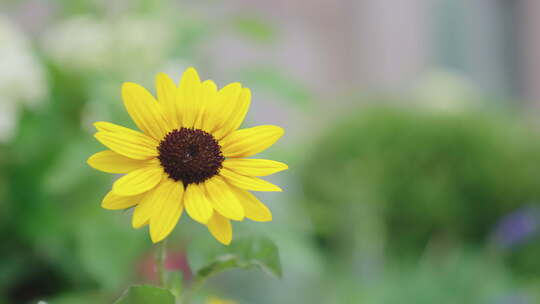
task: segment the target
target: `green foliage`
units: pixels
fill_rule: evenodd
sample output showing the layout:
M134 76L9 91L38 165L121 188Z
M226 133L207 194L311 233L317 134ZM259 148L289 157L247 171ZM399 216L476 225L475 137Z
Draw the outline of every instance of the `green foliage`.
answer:
M110 184L110 177L94 171L86 165L86 159L98 146L84 129L81 121L88 99L91 83L84 77L50 66L50 96L47 104L38 109L21 111L17 136L0 152L7 157L1 164L2 199L3 219L0 224L0 237L6 241L0 249L0 302L7 298L21 303L43 295L51 303L91 303L102 302L102 294L113 292L133 275L135 262L140 256L147 239L114 216L100 209L99 203ZM100 290L87 295L87 290L96 290ZM32 289L34 294L26 291Z
M169 290L153 286L143 285L141 286L131 286L118 301L115 302L115 304L147 304L151 303L162 304L175 304L175 298Z
M184 286L184 284L182 272L178 271L166 271L166 286L169 291L176 297L180 297Z
M196 276L200 279L205 279L212 276L229 269L236 268L258 268L269 274L280 277L282 273L278 249L274 242L267 238L263 237L242 237L234 240L230 246L211 247L201 244L196 244L189 249L189 260L196 271ZM206 256L201 258L201 254Z
M120 221L112 213L107 217L96 217L91 220L85 220L78 225L77 230L77 254L85 270L95 278L100 285L109 290L113 290L122 287L129 278L133 276L134 272L133 266L143 251L148 246L145 238L141 237L141 234L126 225L126 221Z
M345 254L350 251L352 235L373 233L378 231L387 237L382 241L389 253L418 256L431 239L444 239L447 244L485 242L493 227L501 217L520 206L540 199L540 136L524 123L514 118L492 113L454 113L450 114L419 112L388 108L374 107L352 114L330 130L313 149L313 153L304 166L303 183L307 197L305 210L312 216L322 241ZM540 272L540 264L536 263L535 269Z
M130 127L134 126L121 103L120 86L123 81L137 81L144 85L153 84L153 73L168 68L180 69L188 65L195 65L202 69L211 64L201 47L223 32L234 30L252 43L272 43L277 35L269 24L248 15L237 15L221 19L192 13L190 5L149 0L130 1L128 6L118 6L95 0L69 1L63 0L49 8L52 15L35 39L29 36L31 47L46 75L43 85L48 92L40 106L29 108L20 105L16 135L12 141L0 144L0 237L3 241L0 251L0 303L13 302L22 303L42 299L50 303L108 303L119 288L134 280L144 281L151 279L136 272L143 267L145 252L150 247L147 232L133 230L129 222L129 214L102 210L99 203L111 185L111 176L95 171L86 165L86 158L104 148L92 138L91 121L106 120ZM259 267L278 276L281 272L277 250L273 244L262 239L231 245L229 267ZM78 47L77 32L94 34L100 47L89 50ZM168 272L168 287L175 296L180 296L183 280L180 272ZM156 34L156 44L138 39L141 27L148 26L148 31ZM83 55L67 59L61 55L63 50L75 46ZM274 85L287 84L288 78L274 77ZM291 99L299 96L290 85ZM178 243L186 233L177 230ZM61 37L66 30L68 39L50 39ZM204 238L215 242L205 230Z
M423 304L439 303L443 304L466 303L537 303L524 301L525 294L520 290L512 274L494 257L489 258L475 250L459 251L453 252L445 252L441 255L425 257L420 263L411 263L407 261L391 262L379 276L373 277L360 278L346 275L331 280L337 280L337 290L328 290L327 297L323 303L357 303L361 304L380 303Z
M231 282L220 281L235 298L251 297L246 303L446 303L499 303L501 292L510 293L515 290L515 277L497 260L500 256L521 272L538 273L540 246L531 242L511 252L487 254L479 248L498 218L524 203L538 200L540 191L538 135L520 122L508 117L483 113L440 115L379 108L355 114L331 130L316 147L291 149L291 159L301 159L308 155L302 182L307 196L305 209L298 210L294 200L275 207L277 234L287 256L287 276L282 280L261 277L255 272L230 272ZM233 31L247 42L269 48L279 37L275 27L249 13L224 19L203 13L186 3L149 0L128 1L129 5L114 5L102 0L61 0L49 8L38 3L38 8L47 12L47 17L30 27L35 38L30 45L39 47L35 57L43 61L49 95L42 107L20 109L17 135L13 141L0 145L0 303L35 303L40 298L50 304L111 303L128 282L150 280L151 274L137 275L136 271L146 266L145 252L150 246L146 230L132 230L127 213L101 210L99 204L111 183L109 175L94 171L85 164L86 158L103 147L91 138L90 121L101 119L133 126L120 100L121 81L137 81L151 88L155 71L192 65L212 71L212 61L206 48L216 46L214 39ZM208 278L234 268L260 269L280 278L282 272L277 245L268 239L259 237L236 238L229 247L224 247L211 238L205 228L194 224L187 229L177 229L172 239L178 247L189 238L189 262L195 274L193 283L179 271L167 271L166 289L150 286L132 286L116 303L174 303L174 298L187 297ZM315 97L301 81L274 67L263 64L241 68L239 78L257 94L266 94L297 110L309 111ZM44 44L50 26L63 25L81 17L88 18L99 27L108 29L96 37L113 42L106 52L95 51L75 59L60 60ZM437 246L444 251L461 243L475 243L475 252L461 256L438 256L426 262L426 252ZM149 43L135 22L158 26L148 30L167 43ZM78 47L77 35L72 34L57 47L70 47L86 54L85 49ZM310 243L312 236L305 215L312 216L321 250ZM365 259L365 252L371 250L379 264ZM84 64L86 58L99 58L90 67ZM123 24L134 33L120 31L119 24ZM7 1L19 10L20 1ZM536 291L535 280L527 286ZM227 279L227 273L217 279Z

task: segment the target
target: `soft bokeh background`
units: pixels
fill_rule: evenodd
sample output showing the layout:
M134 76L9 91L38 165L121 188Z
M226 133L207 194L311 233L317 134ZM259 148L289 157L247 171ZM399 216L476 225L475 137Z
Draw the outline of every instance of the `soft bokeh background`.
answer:
M540 2L535 0L510 1L496 0L313 0L235 1L79 0L0 0L0 303L34 303L45 299L51 304L112 303L130 283L155 283L152 262L153 249L146 230L131 230L129 212L104 211L99 205L112 180L110 176L88 168L85 158L102 148L93 138L91 122L102 119L132 126L119 98L122 81L134 81L153 89L154 75L163 70L177 79L187 66L196 66L204 78L214 79L220 85L239 80L255 93L246 125L275 124L285 127L287 135L264 155L287 162L291 169L269 179L285 188L285 193L260 194L274 213L273 223L234 223L235 235L264 234L277 241L285 274L281 280L250 270L231 271L214 278L198 297L218 296L244 303L459 303L524 304L540 302L540 137L538 121L540 101ZM190 267L203 251L219 246L204 229L184 216L171 239L168 268L182 270L189 279Z

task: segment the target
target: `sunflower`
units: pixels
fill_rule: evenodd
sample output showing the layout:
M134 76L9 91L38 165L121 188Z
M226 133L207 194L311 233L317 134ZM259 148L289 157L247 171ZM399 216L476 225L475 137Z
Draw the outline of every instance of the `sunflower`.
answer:
M157 99L142 86L128 82L122 85L122 98L127 111L140 131L136 131L108 122L96 122L95 138L109 149L92 155L88 160L88 164L95 169L109 173L125 174L114 182L111 190L102 200L102 207L111 210L120 210L134 207L131 225L137 229L149 224L151 240L155 243L167 237L175 227L184 210L194 220L206 226L210 232L219 242L228 245L232 239L232 229L230 220L241 221L246 218L259 222L272 221L271 211L249 191L282 191L279 187L260 178L289 168L286 164L271 160L248 158L272 146L285 133L281 127L265 125L242 129L238 129L242 123L250 105L251 93L248 88L243 88L240 83L232 83L218 90L215 83L211 80L201 81L195 68L188 68L183 74L178 86L165 74L161 73L156 76Z

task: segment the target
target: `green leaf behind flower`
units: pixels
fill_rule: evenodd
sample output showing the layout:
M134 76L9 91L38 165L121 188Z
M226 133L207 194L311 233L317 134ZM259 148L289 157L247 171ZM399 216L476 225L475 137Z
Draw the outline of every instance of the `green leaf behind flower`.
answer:
M230 246L217 249L200 264L200 267L194 267L196 270L196 276L200 279L204 279L229 269L238 268L242 268L246 269L253 268L258 268L269 274L273 275L281 278L282 272L278 248L273 241L265 237L245 237L234 240Z
M146 304L150 303L163 304L175 304L175 298L170 291L165 289L154 286L146 285L140 285L138 286L132 286L127 289L119 300L116 301L115 304Z

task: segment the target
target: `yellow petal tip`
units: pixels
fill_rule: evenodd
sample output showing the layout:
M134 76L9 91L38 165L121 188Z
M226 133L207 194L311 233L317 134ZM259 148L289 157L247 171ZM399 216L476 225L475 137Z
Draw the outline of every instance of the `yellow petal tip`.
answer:
M96 129L96 130L101 131L105 128L108 123L109 122L100 121L96 121L98 122L94 122L93 125Z
M190 66L192 67L188 67L185 71L184 70L183 77L189 76L187 77L192 77L197 80L200 81L199 74L198 76L198 72L194 67Z
M198 217L200 218L198 218L190 215L190 218L199 223L205 225L207 225L210 219L211 218L206 219Z
M159 242L163 240L164 238L165 237L155 236L151 234L151 240L153 244L154 242L154 244Z
M157 230L152 229L152 224L150 224L150 236L151 240L153 243L157 243L162 241L167 237L169 236L172 231L168 232L164 232L161 230L155 231Z
M162 72L160 72L156 74L156 78L169 77L166 73Z
M216 238L217 241L222 244L226 246L230 245L230 244L232 240L232 238L228 239Z
M275 127L278 129L279 137L283 136L285 132L284 128L277 126Z
M271 222L273 219L271 214L268 215L264 217L260 217L260 216L256 218L252 218L250 219L256 222Z
M137 86L139 86L135 83L131 82L123 82L122 85L122 90L123 90L130 87Z
M93 134L94 138L95 138L99 141L101 142L101 139L103 134L100 132L96 132L95 134L94 132L94 136Z
M147 221L140 223L142 222L136 222L132 220L132 227L135 229L139 229L143 227L148 224L148 219Z
M86 161L87 165L90 166L90 167L95 169L96 168L92 165L93 155L89 157Z
M101 204L101 208L105 209L106 210L118 210L113 208L108 207L106 203L102 202Z

